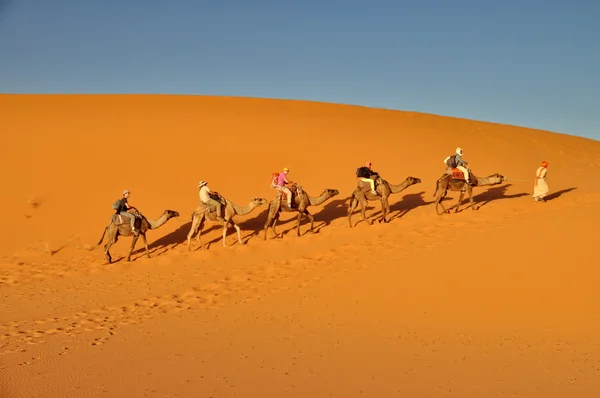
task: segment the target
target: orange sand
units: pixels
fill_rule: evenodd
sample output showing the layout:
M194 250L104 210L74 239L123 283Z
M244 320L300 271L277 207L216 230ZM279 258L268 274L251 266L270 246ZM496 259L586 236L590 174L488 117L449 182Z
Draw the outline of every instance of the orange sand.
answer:
M0 95L0 108L3 229L0 241L0 397L8 397L432 397L600 397L600 299L597 251L600 195L600 142L537 130L415 113L296 101L180 96L64 96ZM244 205L254 196L274 198L268 177L283 167L315 197L326 188L340 189L339 196L312 210L319 233L294 236L295 214L284 214L278 228L287 233L283 239L262 241L266 205L239 219L246 245L238 245L231 228L226 249L221 246L219 229L212 226L202 239L212 245L189 252L183 244L197 200L197 182L202 179L237 204ZM152 258L145 258L141 240L130 264L123 260L132 238L121 238L111 251L117 263L106 265L101 247L95 246L112 212L110 207L125 187L132 191L131 202L153 219L169 208L182 214L148 235ZM388 181L398 184L411 175L424 181L391 198L393 220L388 224L358 224L350 230L346 216L347 197L355 186L354 170L369 159ZM477 176L498 173L508 176L509 182L492 188L474 188L478 210L437 216L431 202L436 180L444 170L442 160L460 145ZM534 173L541 160L549 160L550 201L536 204L531 197ZM379 204L371 202L368 215L379 213ZM459 195L450 192L447 205L454 205Z

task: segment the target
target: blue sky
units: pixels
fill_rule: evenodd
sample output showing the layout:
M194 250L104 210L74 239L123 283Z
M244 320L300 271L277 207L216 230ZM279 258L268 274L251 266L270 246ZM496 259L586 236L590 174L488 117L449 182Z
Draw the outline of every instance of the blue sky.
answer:
M0 93L169 93L303 99L409 110L525 126L600 139L600 2L581 0L419 0L373 1L337 0L173 0L169 1L143 0L0 0Z

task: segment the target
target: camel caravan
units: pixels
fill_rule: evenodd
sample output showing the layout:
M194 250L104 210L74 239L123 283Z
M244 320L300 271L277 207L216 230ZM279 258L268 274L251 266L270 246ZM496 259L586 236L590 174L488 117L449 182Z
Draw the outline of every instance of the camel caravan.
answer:
M319 196L313 197L304 190L301 185L288 179L289 168L284 168L282 172L273 173L271 177L271 187L277 191L273 200L257 197L252 198L246 206L239 206L228 200L219 193L210 189L206 181L201 181L198 185L200 203L191 216L191 225L187 237L187 247L190 252L192 238L196 235L196 243L202 248L201 239L202 231L207 221L222 226L222 245L227 248L226 239L227 232L231 226L236 230L238 243L243 244L240 227L234 220L236 215L243 216L249 214L258 207L268 204L267 218L264 227L264 240L268 239L268 231L271 230L275 238L283 239L283 234L277 232L275 226L282 212L298 212L296 227L297 236L301 236L300 229L301 220L305 215L310 221L309 232L314 232L314 216L307 210L311 206L319 206L340 193L337 189L326 188ZM114 212L97 245L100 245L108 231L108 240L104 248L105 257L108 263L113 262L109 250L120 236L133 236L131 247L125 260L129 261L140 234L145 246L146 257L150 257L146 235L147 230L159 228L172 218L180 216L177 211L167 210L155 221L149 220L128 202L131 193L125 189L121 198L113 204ZM420 178L409 176L399 184L391 184L372 169L372 163L368 162L356 170L357 184L347 201L347 216L350 228L352 228L352 215L359 204L362 220L371 226L375 220L369 221L365 215L368 201L381 201L381 215L377 221L388 223L387 217L390 213L389 196L403 191L409 187L422 182ZM448 191L460 192L459 200L454 209L455 214L464 198L465 191L469 196L471 209L475 211L472 193L474 187L490 186L504 183L508 178L496 173L484 178L476 177L468 167L468 162L462 159L462 148L457 148L455 153L444 159L446 170L436 182L434 201L437 215L451 212L441 204Z

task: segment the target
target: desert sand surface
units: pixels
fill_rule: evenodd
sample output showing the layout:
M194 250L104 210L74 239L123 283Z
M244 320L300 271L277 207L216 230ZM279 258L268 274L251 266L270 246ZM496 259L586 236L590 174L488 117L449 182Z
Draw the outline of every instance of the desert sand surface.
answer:
M600 191L600 142L546 131L417 113L310 102L220 97L120 95L0 95L2 197L3 218L0 243L0 397L587 397L600 397L600 306L598 246ZM308 233L308 220L303 219L300 238L295 233L296 214L283 213L278 227L283 239L262 239L267 205L238 218L245 244L239 245L232 227L222 248L221 229L211 223L202 235L202 248L194 241L189 252L185 242L191 215L198 203L197 181L203 180L236 204L245 205L254 197L275 198L269 175L285 167L312 197L331 187L341 194L310 210L315 216L315 233ZM124 261L132 239L122 236L111 250L115 263L107 264L98 241L113 212L111 205L125 188L132 190L130 201L152 220L168 209L181 213L159 229L148 231L151 258L146 258L140 238L131 262ZM438 216L432 203L435 182L444 170L443 160L460 145L476 176L499 173L509 178L503 185L473 188L476 211L469 210L466 198L459 212ZM350 229L346 215L348 198L356 183L354 171L368 160L390 183L400 183L410 175L423 181L391 197L391 222L367 225L355 211ZM548 160L549 201L537 204L531 197L535 172L541 160ZM372 218L380 212L379 203L371 202L366 214ZM459 193L450 192L444 206L455 206Z

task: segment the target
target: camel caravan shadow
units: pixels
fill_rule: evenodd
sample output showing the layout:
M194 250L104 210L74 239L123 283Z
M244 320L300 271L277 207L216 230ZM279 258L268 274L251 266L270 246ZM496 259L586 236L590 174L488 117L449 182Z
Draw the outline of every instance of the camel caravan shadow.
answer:
M419 207L429 205L434 203L434 201L426 201L424 197L426 193L423 191L418 193L404 195L401 200L397 202L390 206L390 210L393 212L397 212L391 217L390 216L390 221L399 218L403 217L409 212Z
M161 254L168 250L183 244L187 241L187 237L192 225L191 217L187 222L183 223L174 231L156 240L150 247L155 249L155 251L165 248L166 249L157 254ZM266 220L268 209L265 209L257 215L241 222L237 225L241 228L242 239L246 243L260 232L264 226L264 221ZM209 249L212 244L217 243L222 240L222 234L219 235L205 242L200 246L194 248L193 251L204 248ZM222 231L222 225L212 224L203 230L203 236L215 231ZM230 229L227 235L227 239L236 234L235 231ZM230 245L232 246L238 244L237 238Z
M477 204L476 209L478 209L486 205L492 201L495 201L505 199L510 199L522 197L530 195L527 193L520 193L509 195L506 194L507 189L513 185L511 184L507 184L502 186L490 188L488 190L474 196L473 198L476 204Z
M159 255L165 252L170 249L174 248L185 242L188 234L192 224L191 219L185 222L184 222L174 231L166 235L161 237L149 245L151 253L164 249L157 254ZM204 231L205 234L215 230L220 229L220 226L212 225L205 230ZM139 249L135 252L142 250L143 249ZM217 241L220 237L216 239Z
M316 226L315 231L317 231L324 226L328 226L336 219L346 216L347 210L346 205L348 198L343 199L338 199L327 202L320 211L315 213L315 222L322 222L321 225ZM268 210L267 208L261 215L257 216L257 220L248 220L248 228L257 229L256 234L257 236L264 227L264 220L258 219L261 217L266 217ZM285 225L297 221L297 214L293 214L293 216L283 221L279 220L277 225ZM302 218L301 225L307 224L311 221L306 218ZM288 215L292 215L292 213L288 213ZM286 229L286 233L290 232Z
M495 187L490 187L485 191L473 196L474 210L478 210L482 207L493 201L518 198L530 195L524 192L520 193L507 195L506 192L513 184L506 184L506 185ZM448 211L456 208L457 206L461 206L469 203L469 198L465 198L455 205L448 208ZM469 209L469 207L464 207L456 212L459 213ZM446 197L441 200L444 201L451 201L454 199Z
M148 245L149 253L159 256L185 242L192 225L191 218L180 224L176 230L159 238ZM319 232L321 228L329 225L335 220L347 216L349 198L328 201L319 212L314 215L318 224L313 232ZM394 213L388 221L403 217L412 210L424 206L435 204L435 200L431 201L425 201L425 191L417 193L404 195L400 200L390 205L390 213ZM509 195L505 194L512 184L508 184L490 188L485 191L473 196L476 211L492 201L517 198L530 195L526 193L519 193ZM242 238L246 243L254 237L258 236L264 229L269 211L268 206L258 214L239 223L242 233ZM573 187L555 192L545 197L546 201L554 200L578 188ZM375 204L366 203L365 210L377 209L370 217L376 216L382 212ZM214 224L207 227L203 233L207 234L213 231L220 230L222 226ZM223 239L220 235L202 245L208 249L213 244ZM280 226L298 221L295 213L292 217L279 222ZM138 257L146 249L142 247L135 250L129 254ZM309 224L309 220L303 217L301 221L301 225ZM294 231L294 227L284 230L284 234ZM457 206L463 205L469 200L465 198ZM128 257L124 256L113 261L118 262ZM441 201L453 200L444 196ZM231 245L239 244L236 239ZM465 206L460 212L469 209ZM228 231L228 238L233 231ZM302 235L308 234L306 230Z

